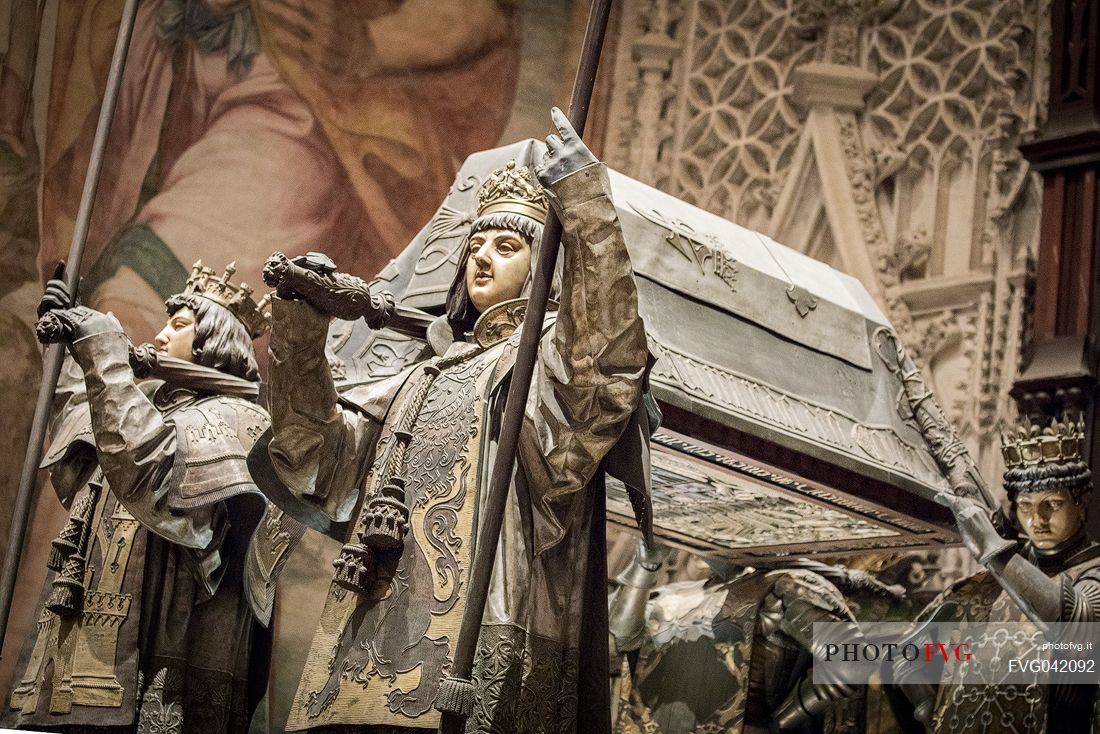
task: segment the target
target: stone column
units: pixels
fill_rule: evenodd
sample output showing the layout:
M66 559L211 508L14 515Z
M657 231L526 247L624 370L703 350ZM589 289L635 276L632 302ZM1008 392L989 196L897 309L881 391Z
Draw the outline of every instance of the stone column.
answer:
M622 140L627 159L626 174L652 185L657 184L665 168L661 158L661 146L672 135L672 128L667 119L664 108L674 93L670 79L673 63L681 51L681 44L673 36L673 29L683 12L678 0L653 0L645 9L641 21L645 31L631 43L631 56L637 77L631 82L630 96L634 104L628 105L631 118L623 132L629 140Z

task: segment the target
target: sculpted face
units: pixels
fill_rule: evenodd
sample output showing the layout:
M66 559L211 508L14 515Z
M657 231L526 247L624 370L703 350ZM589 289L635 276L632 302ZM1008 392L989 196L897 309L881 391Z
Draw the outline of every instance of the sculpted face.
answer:
M1017 519L1034 546L1041 550L1048 550L1057 547L1073 536L1083 524L1083 505L1076 502L1069 491L1064 489L1037 492L1021 493L1016 497Z
M531 253L530 244L524 236L510 230L486 229L471 236L469 257L466 272L466 285L470 300L478 311L482 313L491 306L520 296L531 267Z
M169 317L165 326L155 338L154 343L158 351L162 354L189 362L193 362L193 343L195 335L196 317L194 313L190 308L185 307L178 310Z

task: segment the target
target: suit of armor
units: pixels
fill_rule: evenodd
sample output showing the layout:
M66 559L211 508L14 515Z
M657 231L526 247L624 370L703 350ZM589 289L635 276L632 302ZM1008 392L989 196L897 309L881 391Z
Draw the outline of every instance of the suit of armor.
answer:
M853 572L804 561L803 567L772 570L744 570L737 576L725 567L715 579L676 582L654 589L654 556L641 545L635 563L618 579L622 585L611 605L613 642L620 653L638 652L630 687L622 691L617 728L619 734L652 733L806 731L862 731L861 723L845 709L854 689L844 686L812 683L812 624L842 622L858 634L858 626L839 589L817 571L826 571L845 587L860 585L882 595L894 592Z

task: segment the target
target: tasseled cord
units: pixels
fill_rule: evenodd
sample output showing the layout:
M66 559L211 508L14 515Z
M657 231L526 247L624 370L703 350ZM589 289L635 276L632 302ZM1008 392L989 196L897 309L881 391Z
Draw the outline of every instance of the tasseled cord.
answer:
M84 597L84 579L87 552L94 512L98 499L98 488L90 484L74 503L68 520L58 536L53 542L47 564L50 569L57 572L52 584L52 591L45 605L48 610L62 617L72 616L81 613Z

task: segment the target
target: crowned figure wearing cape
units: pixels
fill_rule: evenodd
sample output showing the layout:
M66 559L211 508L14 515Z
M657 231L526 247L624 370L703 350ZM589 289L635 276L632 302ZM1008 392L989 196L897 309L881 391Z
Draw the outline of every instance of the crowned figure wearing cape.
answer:
M1055 640L1060 635L1073 635L1100 620L1100 547L1086 533L1087 504L1094 491L1091 472L1084 460L1084 423L1054 421L1044 428L1026 421L1013 435L1003 437L1004 483L1010 510L1003 524L1013 532L1005 539L993 523L988 511L969 499L943 494L942 501L953 509L964 543L985 569L950 586L920 614L919 621L1026 624ZM969 660L945 666L940 685L912 684L901 686L916 708L913 715L934 733L951 734L983 729L1010 734L1040 734L1044 732L1099 732L1100 722L1095 685L1034 682L1028 685L1003 680L1007 666L980 667ZM992 635L973 644L989 647L999 660L1034 657L1027 635ZM1026 540L1021 547L1012 536L1019 534ZM1064 625L1058 631L1048 625Z
M268 426L268 415L257 403L258 376L252 340L268 329L268 319L246 286L231 283L232 265L222 276L196 263L184 292L167 299L168 322L141 360L114 317L83 306L73 306L64 282L51 280L39 308L39 339L66 343L70 355L58 385L51 445L43 463L70 517L51 547L49 576L36 634L29 638L13 682L7 719L21 728L70 731L245 732L266 684L270 641L268 633L277 570L294 540L283 525L284 515L266 504L246 469L247 452ZM179 381L135 380L135 367L172 364Z
M338 521L352 521L300 683L287 729L378 731L435 729L441 716L434 708L454 653L509 380L526 308L525 294L549 201L562 219L564 252L556 313L545 324L519 442L519 461L512 480L477 647L467 731L561 732L592 731L588 697L595 695L606 718L608 693L606 632L587 631L585 619L607 605L604 560L589 553L603 462L630 442L637 481L645 472L648 414L642 407L649 353L632 272L605 171L555 109L556 135L535 181L527 168L511 163L485 180L447 303L447 313L428 329L434 355L380 382L367 383L338 395L324 350L331 318L314 299L275 298L273 306L270 461L281 482ZM274 287L287 267L286 259L273 255L265 277ZM592 655L605 662L589 672Z

